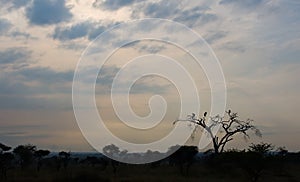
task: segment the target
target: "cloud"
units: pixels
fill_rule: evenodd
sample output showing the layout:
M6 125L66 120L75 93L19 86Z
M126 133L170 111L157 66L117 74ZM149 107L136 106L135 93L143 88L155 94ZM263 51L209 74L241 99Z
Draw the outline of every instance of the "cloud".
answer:
M114 77L115 77L118 72L119 70L120 72L120 68L116 66L103 66L100 71L97 79L97 84L99 84L105 86L111 86L111 85L113 82Z
M9 34L9 35L14 38L22 38L29 39L30 38L35 39L35 38L31 36L31 34L24 32L18 31L14 31Z
M55 39L62 41L67 41L80 38L87 38L88 40L92 40L96 38L99 35L110 27L114 26L115 25L119 23L117 21L116 23L112 22L108 23L98 22L84 21L86 22L80 22L76 24L69 26L65 27L61 26L56 27L53 34L52 33L52 38Z
M18 74L23 77L26 81L34 80L44 84L51 84L60 83L71 82L73 79L73 71L66 71L62 72L56 71L47 67L34 67L30 68L25 68L21 70L18 71Z
M25 67L15 70L5 70L0 73L0 95L2 94L23 95L45 94L56 93L70 93L71 88L67 88L69 87L68 83L71 83L73 79L73 71L56 71L47 67Z
M223 5L227 5L232 4L237 5L239 7L244 7L246 8L255 7L259 5L265 1L263 0L221 0L219 4Z
M188 9L179 13L179 15L174 18L174 20L187 25L191 27L193 27L198 23L200 23L202 25L206 24L207 23L212 22L218 19L217 15L211 13L205 12L208 10L204 7L194 7L196 8Z
M11 1L12 3L14 8L19 8L25 6L31 2L31 0L13 0Z
M70 8L66 7L65 0L34 0L30 6L26 8L26 16L31 24L38 25L49 25L67 21L71 19L72 15L70 11Z
M92 29L93 30L89 32L88 37L89 40L93 40L94 39L98 36L103 32L108 29L109 26L113 26L114 25L103 26L99 25L101 26L97 26L96 28Z
M136 0L95 0L93 4L93 7L98 8L106 9L109 10L114 11L112 10L117 10L124 7L129 6L138 1Z
M130 94L150 94L148 93L155 94L160 94L167 93L168 89L170 89L170 83L157 76L149 75L151 76L145 76L137 80L134 85L130 90ZM105 65L107 66L102 67L100 71L96 82L97 86L100 89L97 89L97 94L108 94L110 93L112 84L117 74L120 70L122 68L120 68L116 66L111 66ZM121 84L117 86L117 92L121 94L127 94L126 89L128 85L128 83L133 79L130 79L134 74L130 75L126 75L129 77L127 78L122 78Z
M138 51L140 53L156 54L166 49L165 45L163 44L167 44L165 42L163 43L158 41L150 40L139 40L132 42L122 47L123 48L131 48Z
M172 87L172 85L164 80L158 76L152 75L148 76L146 76L139 79L133 86L130 91L130 94L149 94L147 93L156 94L168 94L170 90ZM159 84L159 82L162 82L162 84Z
M227 36L228 33L223 31L212 31L214 32L209 32L208 34L204 36L204 39L210 44L212 44L221 39Z
M18 70L2 71L0 74L0 109L23 109L27 110L36 109L71 109L71 92L72 88L71 85L73 77L73 71L56 71L52 69L45 67L24 67Z
M220 45L219 48L221 50L225 50L229 51L233 53L238 53L236 52L243 53L247 50L248 47L246 45L239 43L241 42L233 41L228 41L230 42L226 42Z
M136 8L132 15L134 17L139 16L140 13L143 13L145 16L153 18L165 18L170 17L177 14L180 10L181 3L179 2L181 1L161 1L157 2L152 2L144 4L142 4L136 7Z
M0 35L2 35L6 33L11 27L13 25L6 19L2 19L1 17L0 22Z
M9 65L14 67L26 64L28 61L30 57L31 53L32 52L24 48L20 48L18 47L16 48L9 48L3 51L0 51L0 67L5 67L9 66Z
M136 19L139 18L143 17L158 18L165 18L173 20L182 23L191 27L195 27L197 23L201 23L201 25L217 20L219 18L214 14L208 11L211 9L206 6L199 5L195 7L191 7L184 5L182 1L176 0L178 1L172 1L160 0L162 1L137 4L134 8L133 13L132 11L131 17Z
M18 9L27 5L32 1L30 0L9 0L11 1L5 0L0 0L0 3L3 5L9 5L8 10L17 9Z
M156 54L162 51L162 50L166 49L165 46L161 45L147 46L149 45L144 45L140 47L138 51L140 52L144 52L152 54Z
M84 37L87 35L91 28L92 28L90 23L88 22L83 22L74 25L70 27L64 27L66 28L60 27L56 27L54 32L52 36L54 38L52 39L57 39L61 41L70 40L78 38Z

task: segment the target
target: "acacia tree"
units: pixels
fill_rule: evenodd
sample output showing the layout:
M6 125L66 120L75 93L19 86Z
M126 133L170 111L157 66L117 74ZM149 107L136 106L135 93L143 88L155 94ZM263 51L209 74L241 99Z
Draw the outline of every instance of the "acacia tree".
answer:
M269 152L274 149L274 146L272 144L268 143L260 142L262 143L256 144L252 143L249 147L248 151L251 152L256 152L261 154L265 154Z
M207 118L207 112L204 113L203 117L197 118L196 117L194 113L191 113L193 114L187 116L187 119L180 119L176 120L173 124L174 124L180 121L185 121L193 124L196 126L194 131L194 133L199 125L207 134L208 134L212 141L213 145L214 151L216 154L224 152L224 148L227 143L232 140L235 135L240 134L244 135L245 139L249 138L248 132L249 130L253 130L254 131L256 135L261 136L261 134L259 130L253 125L252 124L253 120L249 119L245 120L240 120L238 117L237 113L230 112L232 111L230 110L229 110L225 112L225 116L219 116L219 115ZM216 134L213 133L213 128L215 127L221 127L223 132ZM212 122L207 122L207 121L211 121Z

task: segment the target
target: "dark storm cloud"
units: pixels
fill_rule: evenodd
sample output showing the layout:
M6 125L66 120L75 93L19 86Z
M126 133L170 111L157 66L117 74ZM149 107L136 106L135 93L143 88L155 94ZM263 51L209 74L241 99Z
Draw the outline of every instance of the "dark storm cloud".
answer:
M110 10L117 10L123 7L129 6L136 2L139 2L136 0L95 0L93 4L93 7L98 8L100 8Z
M2 19L1 17L0 22L0 35L4 34L10 29L12 25L7 19Z
M70 12L70 8L66 7L65 0L34 0L30 6L26 8L26 16L31 24L38 25L47 25L54 24L67 21L71 19L72 18L72 14Z

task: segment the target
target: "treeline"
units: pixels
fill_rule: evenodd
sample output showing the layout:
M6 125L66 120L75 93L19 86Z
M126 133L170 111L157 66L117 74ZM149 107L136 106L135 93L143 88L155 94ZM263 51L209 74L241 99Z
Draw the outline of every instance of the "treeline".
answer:
M239 150L235 149L227 150L221 153L215 153L214 150L209 150L203 153L199 153L197 147L193 146L173 146L165 153L161 153L157 151L148 151L142 154L136 153L135 154L129 153L125 150L121 150L115 145L109 145L103 148L103 152L106 156L117 155L124 157L138 158L149 157L157 157L159 154L166 157L153 163L138 165L131 165L118 162L102 155L97 156L89 155L80 158L70 152L63 151L53 154L48 150L38 149L33 145L20 145L13 149L6 145L0 143L0 158L1 180L8 180L16 181L17 179L22 180L22 178L33 180L35 179L29 177L33 174L41 180L50 174L68 175L68 180L72 181L81 179L78 181L89 180L92 175L94 180L110 180L109 174L114 175L121 175L125 171L131 171L130 169L139 166L136 170L143 170L155 173L157 178L161 175L165 175L163 170L170 170L169 175L179 175L183 177L189 177L189 179L198 179L200 174L204 174L204 177L209 177L208 173L222 175L235 176L250 181L258 181L273 176L277 176L289 180L297 180L298 178L295 171L297 171L300 163L300 153L291 153L283 147L276 148L271 144L265 143L251 144L247 150ZM133 176L132 172L126 172L126 176ZM85 175L80 174L84 169ZM140 174L134 173L135 177ZM99 173L99 171L104 171L104 173ZM24 176L18 176L19 173ZM13 175L16 175L11 179Z

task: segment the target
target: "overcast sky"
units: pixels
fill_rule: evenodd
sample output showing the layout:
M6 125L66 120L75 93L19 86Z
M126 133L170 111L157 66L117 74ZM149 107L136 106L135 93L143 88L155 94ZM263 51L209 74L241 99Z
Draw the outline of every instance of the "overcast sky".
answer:
M83 51L99 34L112 27L121 23L142 18L160 18L172 20L184 24L202 36L212 48L218 58L223 69L227 87L227 107L239 113L242 118L252 118L263 134L263 139L252 137L254 142L261 141L270 142L278 146L285 146L291 151L300 151L300 137L299 104L300 82L299 78L300 68L300 2L296 0L218 0L208 1L204 0L194 1L176 0L172 1L162 0L106 0L0 0L0 138L0 142L13 146L20 144L32 143L39 147L54 150L89 151L91 148L82 135L77 125L72 108L72 83L74 71ZM107 89L107 85L111 80L114 73L119 70L125 57L128 59L144 53L172 55L180 60L191 59L180 54L180 50L174 52L174 46L164 44L160 42L142 41L129 46L125 47L112 56L112 63L105 66L97 83L96 98L99 105L99 113L103 113L111 128L120 136L130 141L139 142L152 141L167 134L172 128L172 119L178 117L178 106L170 107L167 115L165 124L151 132L133 135L130 131L120 129L112 109L107 109L105 106L110 98ZM133 109L140 115L147 115L149 109L146 105L148 99L153 93L170 96L166 99L172 103L176 101L172 96L178 96L170 83L160 78L155 78L155 84L151 83L151 78L143 78L130 95L133 97ZM200 113L210 108L209 101L208 85L204 75L199 73L198 80L201 84L199 94L203 101ZM242 148L250 144L242 141L234 142L229 146ZM153 132L157 133L154 138Z

